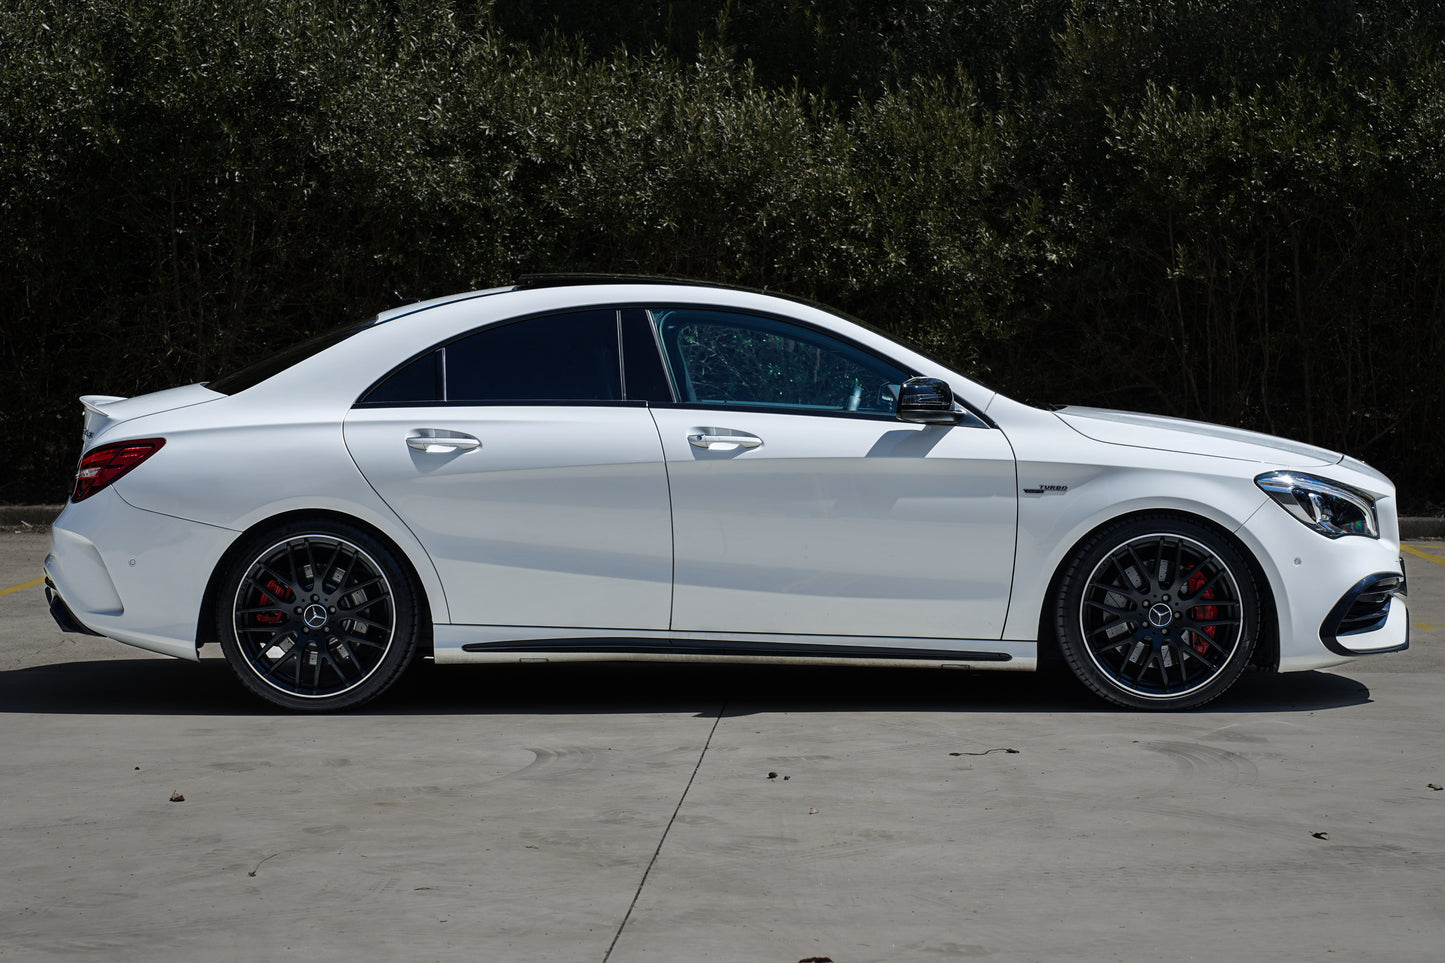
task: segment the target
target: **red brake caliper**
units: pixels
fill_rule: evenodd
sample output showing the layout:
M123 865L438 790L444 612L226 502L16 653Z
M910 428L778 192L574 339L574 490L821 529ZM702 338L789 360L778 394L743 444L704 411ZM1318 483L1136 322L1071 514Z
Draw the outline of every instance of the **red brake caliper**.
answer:
M282 603L289 602L292 594L289 590L272 579L266 582L266 589ZM256 622L267 625L279 623L284 617L284 613L279 610L271 612L256 613ZM263 592L258 601L258 606L265 606L275 604L270 596Z
M1192 618L1199 621L1213 621L1217 619L1219 607L1211 605L1195 606L1190 613ZM1206 582L1206 577L1202 571L1196 570L1189 579L1187 587L1191 594L1199 590ZM1192 648L1201 655L1207 654L1210 645L1201 639L1194 641ZM1215 636L1218 626L1210 625L1203 628L1202 632L1212 640ZM1216 598L1214 588L1210 587L1199 598L1208 600Z

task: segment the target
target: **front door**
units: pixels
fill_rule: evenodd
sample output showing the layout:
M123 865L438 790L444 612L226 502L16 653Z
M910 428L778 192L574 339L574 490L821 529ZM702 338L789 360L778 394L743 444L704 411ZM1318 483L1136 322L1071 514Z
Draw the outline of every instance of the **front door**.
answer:
M847 342L791 322L727 312L667 308L652 312L678 390L678 404L652 408L667 460L673 511L675 562L672 628L676 631L921 638L996 639L1001 637L1012 577L1016 516L1014 455L1002 433L981 423L949 427L904 424L892 416L898 387L910 373Z

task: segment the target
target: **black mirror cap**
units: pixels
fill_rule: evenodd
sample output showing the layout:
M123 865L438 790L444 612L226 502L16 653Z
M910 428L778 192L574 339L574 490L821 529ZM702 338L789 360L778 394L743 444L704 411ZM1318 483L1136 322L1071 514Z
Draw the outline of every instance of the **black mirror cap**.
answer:
M899 420L912 423L954 425L961 421L966 413L955 410L952 390L947 383L940 379L915 376L901 385L896 413Z

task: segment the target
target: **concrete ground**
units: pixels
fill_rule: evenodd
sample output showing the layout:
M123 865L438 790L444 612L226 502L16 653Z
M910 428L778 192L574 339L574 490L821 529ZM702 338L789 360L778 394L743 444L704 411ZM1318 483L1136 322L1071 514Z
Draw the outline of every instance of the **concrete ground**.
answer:
M246 695L215 656L197 665L147 655L115 642L57 632L35 586L47 536L0 534L0 960L214 961L235 960L727 961L1134 960L1440 960L1445 944L1445 790L1445 719L1445 544L1418 543L1407 558L1414 629L1412 649L1325 672L1250 677L1206 711L1161 716L1110 711L1072 687L1026 675L707 666L420 667L379 707L320 719L277 713Z

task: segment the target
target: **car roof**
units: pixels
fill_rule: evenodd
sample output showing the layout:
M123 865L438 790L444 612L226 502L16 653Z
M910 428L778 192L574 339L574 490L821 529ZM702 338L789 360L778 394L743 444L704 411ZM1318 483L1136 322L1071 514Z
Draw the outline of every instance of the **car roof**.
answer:
M871 325L820 302L773 290L683 277L665 276L576 273L522 274L512 285L449 295L427 300L412 300L382 311L374 318L378 322L386 321L449 304L506 293L558 288L601 286L627 286L668 287L758 295L774 298L817 309L871 329Z

